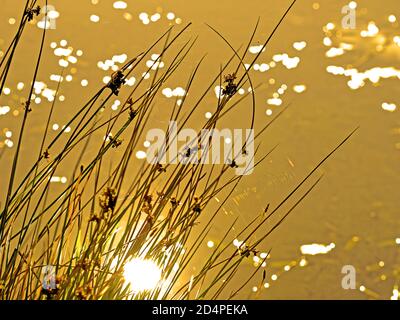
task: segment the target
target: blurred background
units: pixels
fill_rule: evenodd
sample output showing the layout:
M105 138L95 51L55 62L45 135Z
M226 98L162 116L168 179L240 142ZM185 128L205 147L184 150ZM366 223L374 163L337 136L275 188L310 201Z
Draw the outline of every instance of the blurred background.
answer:
M260 129L284 108L289 107L261 139L265 149L278 145L274 153L240 184L224 207L224 213L201 249L205 254L215 246L225 227L235 216L243 226L256 214L262 212L267 204L276 205L305 177L308 172L348 134L358 126L359 131L318 171L325 175L318 187L263 244L262 252L272 249L266 268L266 279L261 286L259 277L245 287L240 297L255 299L397 299L400 274L399 167L400 153L400 85L400 11L397 0L373 1L299 0L286 18L250 72L256 88L256 129ZM210 25L223 34L235 48L246 45L260 17L260 24L248 53L248 62L252 59L292 1L286 0L202 0L158 0L115 1L111 0L54 0L49 2L52 29L48 30L43 61L38 76L33 106L35 110L30 117L18 169L23 172L37 155L32 153L32 147L40 143L38 137L43 130L47 113L61 73L63 77L51 126L51 136L63 131L68 135L67 119L99 88L109 81L109 75L129 59L140 53L172 25L179 30L188 23L192 23L185 39L199 37L180 73L171 79L160 95L152 125L157 128L164 122L173 99L179 95L196 63L206 55L190 96L199 96L232 53L229 48L206 24ZM14 149L23 112L22 104L34 71L31 61L37 57L43 24L40 15L25 32L11 74L0 98L0 194L3 202ZM0 0L0 58L14 36L25 3L21 0ZM250 102L246 102L241 110L224 123L226 127L247 126L250 122ZM341 285L344 265L354 265L356 272L356 290L344 290ZM342 8L347 5L356 11L356 29L342 29ZM199 121L204 121L216 102L216 95L210 95L200 107ZM70 173L66 167L54 183L55 187L67 183ZM249 259L242 268L243 274L251 272L259 262ZM117 98L109 108L116 112L122 99ZM134 86L136 75L127 82ZM239 275L238 284L243 282Z

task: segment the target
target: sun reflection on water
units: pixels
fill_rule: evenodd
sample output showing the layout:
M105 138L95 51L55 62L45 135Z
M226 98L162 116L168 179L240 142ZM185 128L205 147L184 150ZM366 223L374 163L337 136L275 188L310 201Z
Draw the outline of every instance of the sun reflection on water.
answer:
M161 281L162 273L161 268L153 261L149 259L134 258L125 264L123 274L126 282L130 284L130 288L134 293L138 293L143 291L152 290L156 288Z

